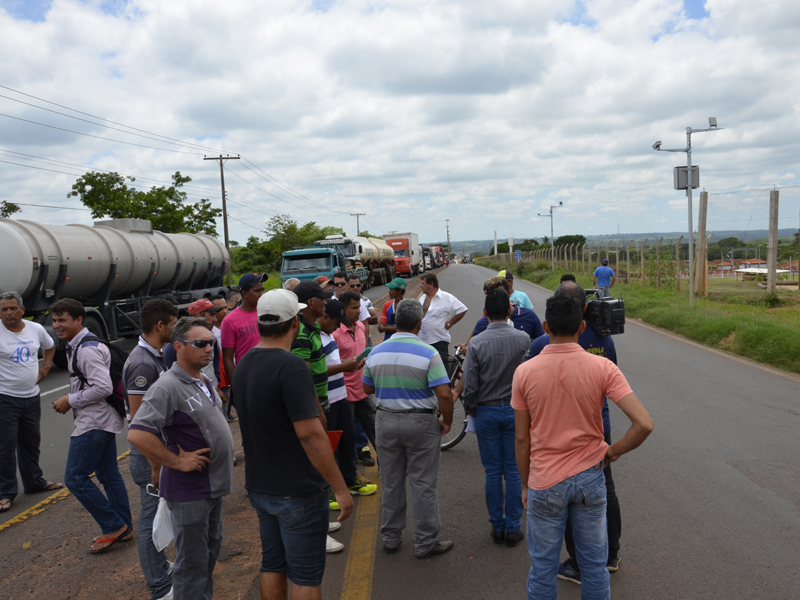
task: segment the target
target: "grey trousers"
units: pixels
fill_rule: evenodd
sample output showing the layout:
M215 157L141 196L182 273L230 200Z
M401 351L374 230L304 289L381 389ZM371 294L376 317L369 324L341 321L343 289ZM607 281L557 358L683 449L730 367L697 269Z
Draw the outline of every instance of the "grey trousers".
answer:
M603 287L598 286L597 290L600 292L597 297L601 298L608 297L608 298L612 297L611 294L611 287L609 286L601 286Z
M406 497L406 473L410 482L414 527L414 552L418 555L426 554L436 545L439 536L440 522L437 487L441 450L441 436L437 417L433 414L416 413L406 414L395 414L379 410L376 414L376 448L381 461L380 478L383 519L381 534L385 547L396 548L401 542L406 523L407 504Z
M172 517L175 536L176 560L172 576L174 600L211 600L213 596L213 573L222 543L222 514L223 498L182 502L168 502Z

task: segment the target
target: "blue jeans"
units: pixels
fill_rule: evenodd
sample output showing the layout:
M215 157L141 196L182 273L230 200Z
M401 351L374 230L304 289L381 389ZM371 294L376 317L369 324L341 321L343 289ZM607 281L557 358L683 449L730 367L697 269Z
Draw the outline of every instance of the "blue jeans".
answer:
M485 495L490 521L494 530L501 532L516 533L520 530L523 507L521 499L521 482L516 462L515 451L515 420L514 409L509 405L503 406L477 406L476 431L481 460L485 471ZM502 486L505 477L505 494Z
M287 574L287 578L295 585L314 587L321 585L324 573L326 560L326 542L329 523L329 491L325 489L308 496L288 497L270 496L254 492L248 493L252 505L256 510L258 516L262 549L262 561L260 572Z
M356 448L358 453L364 448L369 446L369 441L366 434L361 426L358 422L354 420L355 427L356 441Z
M125 485L118 468L115 435L101 430L92 430L79 436L71 437L65 475L65 484L69 490L92 516L100 527L103 534L113 533L126 525L132 530L131 512ZM94 472L105 490L106 497L92 481L90 475Z
M172 581L167 572L169 566L165 551L157 551L152 540L153 521L158 508L159 498L148 493L146 486L152 482L150 462L132 445L130 455L130 470L134 483L140 487L141 509L138 528L138 549L141 568L150 589L152 600L156 600L165 596L172 586Z
M222 543L223 532L222 519L223 498L181 502L166 502L171 513L175 538L176 560L173 572L173 600L211 600L213 596L213 574Z
M605 479L602 469L592 467L543 490L529 489L527 525L528 547L531 560L531 566L527 587L528 600L557 600L557 577L560 555L567 517L571 520L582 584L581 595L582 600L610 600L610 578L607 570L608 546L606 515L606 494Z
M18 494L17 469L18 465L25 493L37 492L48 485L39 466L41 401L39 393L33 397L23 398L0 394L0 499L14 500Z

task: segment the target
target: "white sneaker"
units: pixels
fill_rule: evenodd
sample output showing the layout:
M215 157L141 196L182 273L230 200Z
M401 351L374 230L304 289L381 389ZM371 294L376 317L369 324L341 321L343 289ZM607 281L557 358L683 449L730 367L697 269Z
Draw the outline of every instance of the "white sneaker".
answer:
M170 576L171 578L173 571L174 567L174 563L170 561L166 561L168 562L168 567L166 572L167 576Z
M327 536L326 545L326 553L336 553L342 551L344 548L344 544L341 543L329 536Z
M341 524L340 522L337 521L333 522L329 522L328 534L336 531L340 529L342 525Z
M159 600L173 600L173 590L174 589L170 588L166 595L162 596Z

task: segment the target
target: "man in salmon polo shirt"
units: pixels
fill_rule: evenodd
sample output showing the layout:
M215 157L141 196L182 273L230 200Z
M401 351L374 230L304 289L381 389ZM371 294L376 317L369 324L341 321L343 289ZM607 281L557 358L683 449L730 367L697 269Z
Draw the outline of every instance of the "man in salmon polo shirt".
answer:
M515 410L515 436L516 458L522 485L522 501L527 510L527 535L531 565L527 585L527 599L555 600L557 596L557 578L560 555L567 517L571 519L578 561L581 566L583 600L610 599L610 580L607 568L608 546L606 515L606 491L603 467L642 444L653 429L652 418L633 392L619 369L609 360L586 352L577 342L586 325L583 319L583 308L575 297L557 294L547 300L544 327L551 343L536 357L518 367L514 375L511 405ZM623 437L610 446L604 441L601 411L606 396L615 402L632 422L631 426Z

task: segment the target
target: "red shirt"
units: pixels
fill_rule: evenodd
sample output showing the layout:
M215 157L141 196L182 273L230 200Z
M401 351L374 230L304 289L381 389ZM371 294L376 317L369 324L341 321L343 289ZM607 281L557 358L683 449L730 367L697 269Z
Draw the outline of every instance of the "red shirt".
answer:
M343 324L332 334L337 344L342 362L347 359L356 357L366 349L365 329L363 323L357 321L353 332ZM347 392L347 399L351 402L355 402L366 398L367 396L363 389L363 368L352 372L344 372L345 385Z

